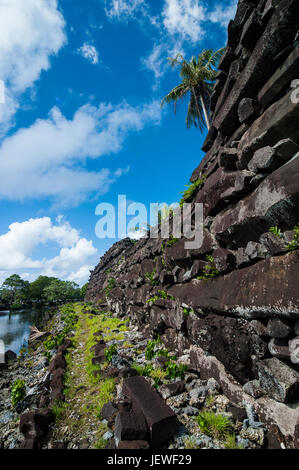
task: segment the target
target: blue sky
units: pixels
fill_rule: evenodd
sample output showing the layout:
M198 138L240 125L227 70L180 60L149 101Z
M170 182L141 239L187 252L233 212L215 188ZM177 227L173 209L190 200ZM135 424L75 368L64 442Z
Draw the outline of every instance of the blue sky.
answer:
M5 102L0 105L0 282L15 271L30 281L40 274L52 275L82 283L88 281L89 271L115 240L99 240L95 234L96 217L95 208L101 201L116 204L118 194L125 194L129 201L142 202L148 206L152 202L175 203L194 169L203 157L201 147L205 136L195 129L187 130L185 124L186 103L180 103L176 116L171 107L160 110L160 99L178 83L178 74L168 66L166 58L181 51L187 59L207 48L219 48L225 45L228 21L235 15L236 2L189 0L37 0L5 0L0 3L0 79L5 83Z

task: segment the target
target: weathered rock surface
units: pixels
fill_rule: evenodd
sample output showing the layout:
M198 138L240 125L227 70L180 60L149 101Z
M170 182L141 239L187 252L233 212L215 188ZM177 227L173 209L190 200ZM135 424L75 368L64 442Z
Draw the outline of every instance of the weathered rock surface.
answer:
M212 124L203 146L205 157L199 162L190 179L193 184L200 179L202 184L188 199L194 212L194 204L200 202L204 205L203 245L195 249L186 248L184 238L167 240L146 238L133 243L127 239L115 244L103 257L91 276L86 300L103 300L116 315L129 317L147 337L159 334L163 344L184 358L191 345L191 358L184 359L189 366L200 372L202 380L214 377L235 406L243 408L243 400L255 408L259 419L244 426L243 440L270 447L298 447L298 418L296 374L299 370L299 308L298 289L299 247L296 243L299 208L299 103L292 82L297 79L298 59L298 32L299 5L297 0L240 1L235 18L229 23L227 48L219 66L219 71L211 100ZM205 383L196 387L191 406L184 392L163 386L162 392L174 410L186 409L190 415L200 406L206 392ZM153 429L153 440L158 439L155 424L160 420L146 409ZM115 286L106 298L105 288L111 278L115 278ZM267 433L256 424L262 420L267 427ZM166 420L165 429L160 435L171 433ZM163 296L155 301L149 299Z
M150 438L152 446L155 447L159 445L169 438L174 434L176 423L176 415L164 402L155 390L150 387L146 380L142 377L134 377L125 380L123 387L124 393L132 399L133 407L140 411L144 415L150 434Z

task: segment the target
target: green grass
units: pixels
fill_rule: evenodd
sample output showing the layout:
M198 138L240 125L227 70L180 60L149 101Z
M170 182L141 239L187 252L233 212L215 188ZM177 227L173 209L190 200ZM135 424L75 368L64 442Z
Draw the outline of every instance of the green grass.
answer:
M74 347L66 356L67 367L64 380L64 387L65 403L55 403L54 412L57 418L52 437L59 440L64 438L66 428L76 441L90 435L92 429L93 441L89 446L100 449L106 447L106 442L102 437L109 428L99 420L103 405L114 398L116 385L114 379L104 379L100 371L108 364L92 365L93 352L89 350L97 341L100 337L93 334L101 330L104 339L116 329L124 331L128 329L126 322L113 317L108 313L102 313L89 318L87 306L75 305L78 319L76 325L74 325L75 335L72 339Z
M231 429L231 423L229 419L225 416L219 413L215 413L205 410L199 414L197 418L197 422L201 431L205 434L211 437L221 439L225 438L229 433Z
M12 407L15 408L19 402L23 400L26 396L26 386L24 380L18 379L13 383L13 384L11 392L11 397Z
M99 406L98 413L99 417L101 412L101 411L104 405L110 401L112 400L116 388L116 384L114 379L113 378L109 378L100 383L99 397L98 408Z
M198 444L197 446L196 441L194 437L193 436L189 436L184 439L184 443L185 449L191 450L192 449L198 449Z
M245 447L243 445L237 444L236 439L234 434L231 434L227 435L224 442L224 446L226 449L237 450L243 450Z
M187 185L185 185L187 189L182 192L183 196L180 202L180 206L182 206L184 202L185 202L191 199L195 194L203 185L205 183L207 176L205 175L201 175L203 176L196 181Z

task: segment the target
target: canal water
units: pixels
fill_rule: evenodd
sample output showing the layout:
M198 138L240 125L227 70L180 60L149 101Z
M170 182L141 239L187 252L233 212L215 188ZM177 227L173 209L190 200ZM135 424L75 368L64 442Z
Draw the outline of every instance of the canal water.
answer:
M0 311L0 338L4 343L5 351L10 350L18 354L22 346L27 343L30 333L30 326L34 325L38 325L39 321L42 317L44 310L40 309L28 309L14 312L4 311Z

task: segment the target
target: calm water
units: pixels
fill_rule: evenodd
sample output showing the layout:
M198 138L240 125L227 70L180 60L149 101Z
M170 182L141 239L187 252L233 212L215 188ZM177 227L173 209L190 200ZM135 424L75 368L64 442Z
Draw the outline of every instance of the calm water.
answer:
M18 354L23 344L27 342L30 332L30 325L37 325L39 320L42 316L44 310L29 309L31 310L25 310L14 312L0 311L0 339L4 342L5 346L5 350L11 350Z

